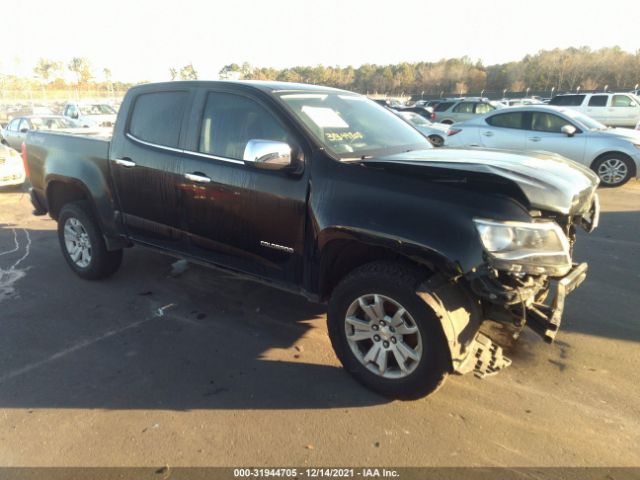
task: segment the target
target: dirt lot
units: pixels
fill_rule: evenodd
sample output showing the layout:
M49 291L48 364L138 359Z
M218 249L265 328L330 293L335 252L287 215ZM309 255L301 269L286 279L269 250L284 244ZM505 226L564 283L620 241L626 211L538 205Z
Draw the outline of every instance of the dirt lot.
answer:
M499 375L482 381L471 376L453 377L434 397L412 402L391 402L360 387L340 368L327 339L324 308L285 293L190 265L181 275L171 275L173 259L140 249L127 250L122 270L106 282L84 282L71 273L60 254L52 219L32 216L27 195L18 191L0 191L0 466L108 466L112 465L155 466L329 465L458 466L640 466L640 356L638 350L640 335L640 182L632 182L624 188L600 192L604 211L600 227L593 235L580 234L575 256L590 263L590 277L568 300L563 326L556 343L549 347L532 334L525 335L511 354L514 365Z

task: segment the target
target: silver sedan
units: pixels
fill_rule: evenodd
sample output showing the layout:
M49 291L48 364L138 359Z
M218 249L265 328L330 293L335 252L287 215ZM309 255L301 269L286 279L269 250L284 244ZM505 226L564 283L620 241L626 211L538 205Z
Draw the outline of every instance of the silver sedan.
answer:
M589 167L597 173L601 180L603 186L620 186L640 173L640 131L629 129L608 127L577 111L570 109L545 105L541 106L512 107L456 124L450 128L447 146L470 147L478 147L524 151L546 151L556 153Z
M419 114L411 112L397 112L397 114L413 126L429 139L433 146L438 147L443 146L449 130L450 126L451 125L431 122Z

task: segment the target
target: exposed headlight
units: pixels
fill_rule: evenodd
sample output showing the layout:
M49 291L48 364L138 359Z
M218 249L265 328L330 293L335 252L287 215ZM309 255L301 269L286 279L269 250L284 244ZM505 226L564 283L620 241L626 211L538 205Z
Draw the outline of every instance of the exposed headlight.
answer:
M565 234L557 224L551 221L544 221L531 223L510 221L504 222L482 219L473 219L484 247L491 258L492 265L499 270L556 276L565 275L571 268L571 262L569 242Z

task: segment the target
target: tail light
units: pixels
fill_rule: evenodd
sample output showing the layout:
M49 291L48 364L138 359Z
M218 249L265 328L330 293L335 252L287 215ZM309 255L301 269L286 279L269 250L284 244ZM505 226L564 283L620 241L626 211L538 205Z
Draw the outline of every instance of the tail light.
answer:
M451 127L447 132L447 135L450 136L456 135L462 131L463 130L459 128L455 128Z
M21 148L21 155L25 172L27 178L30 179L30 172L28 163L27 158L26 144L22 141Z
M430 116L432 121L435 121L436 119L436 117L435 112L431 112L431 115Z

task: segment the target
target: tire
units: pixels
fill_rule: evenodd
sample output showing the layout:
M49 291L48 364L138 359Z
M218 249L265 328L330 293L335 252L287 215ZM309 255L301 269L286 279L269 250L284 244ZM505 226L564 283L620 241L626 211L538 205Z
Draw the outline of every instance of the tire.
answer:
M600 179L602 187L616 187L621 186L628 182L634 174L635 167L631 159L624 154L612 152L600 156L592 165L592 170L594 170Z
M374 262L356 269L341 281L334 290L330 299L327 320L330 339L335 352L345 369L361 383L370 389L387 397L401 399L416 399L435 392L443 383L451 369L451 361L447 341L439 320L434 311L417 295L416 290L425 275L413 267L391 262ZM375 314L377 305L381 306L385 316ZM371 313L367 315L362 307L363 303ZM412 350L407 355L405 347ZM397 315L401 308L406 311Z
M58 216L58 236L63 255L72 270L83 279L92 280L108 277L118 270L122 260L123 250L107 251L100 228L91 211L90 205L85 201L64 204Z
M440 147L444 144L444 140L441 136L437 135L430 135L428 138L434 147Z

